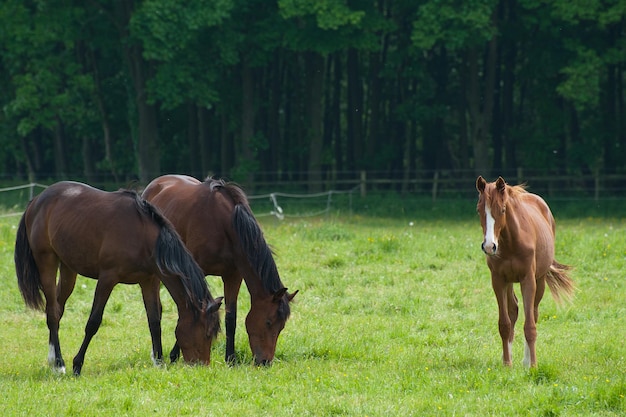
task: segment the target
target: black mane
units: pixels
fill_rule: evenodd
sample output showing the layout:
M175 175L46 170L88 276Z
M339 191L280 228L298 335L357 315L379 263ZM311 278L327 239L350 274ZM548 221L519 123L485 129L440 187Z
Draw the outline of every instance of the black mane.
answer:
M212 191L223 191L231 198L235 205L232 217L232 225L239 238L240 243L249 263L256 272L262 284L263 288L272 295L286 288L280 278L271 247L267 244L262 231L249 205L248 200L243 190L236 184L208 177L205 181ZM278 312L279 316L286 320L290 314L289 303L286 294L281 298Z

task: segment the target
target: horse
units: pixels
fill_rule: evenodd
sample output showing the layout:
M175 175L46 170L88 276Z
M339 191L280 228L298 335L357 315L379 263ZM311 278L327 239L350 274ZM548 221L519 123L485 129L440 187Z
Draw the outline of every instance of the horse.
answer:
M156 364L162 363L161 324L162 308L159 295L160 282L164 284L177 305L179 317L175 334L186 362L209 364L212 343L220 328L219 308L223 298L214 299L210 293L202 272L180 239L175 230L162 214L134 191L105 192L81 183L67 181L55 183L31 200L19 223L16 239L14 258L19 289L27 306L45 312L49 331L49 347L48 362L52 369L65 374L65 364L61 352L59 338L59 325L66 303L75 286L77 274L97 280L92 308L85 329L84 339L73 361L73 373L78 376L81 372L87 347L100 326L105 306L114 286L119 283L140 285L152 340L152 357Z
M203 183L192 177L181 175L164 175L151 181L141 195L160 209L172 223L206 275L221 276L224 286L225 308L226 348L225 358L227 363L235 363L235 337L237 314L237 300L243 277L251 297L251 307L245 321L250 346L256 365L269 365L274 357L278 337L290 315L290 303L298 291L290 294L281 281L272 253L251 210L246 196L242 189L235 184L219 179L207 178ZM171 351L170 360L175 361L177 357L177 345Z
M526 368L537 367L536 350L538 308L547 284L553 297L559 305L564 299L571 300L576 286L566 272L572 267L560 263L555 260L555 220L546 202L537 195L526 191L524 185L509 186L501 176L493 183L487 183L483 177L479 176L476 181L476 188L479 194L477 206L483 232L482 250L491 273L492 286L497 300L499 315L498 323L503 352L502 358L504 366L512 366L512 347L515 323L518 317L518 302L513 287L514 282L520 284L523 303L525 344L523 364Z

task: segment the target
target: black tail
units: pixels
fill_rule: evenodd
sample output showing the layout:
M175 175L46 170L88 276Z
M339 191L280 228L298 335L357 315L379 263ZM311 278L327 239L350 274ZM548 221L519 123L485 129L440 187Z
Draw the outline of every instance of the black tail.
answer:
M43 311L45 305L42 293L42 289L40 277L38 269L34 259L28 238L25 223L25 212L21 219L18 227L15 246L14 259L18 284L21 293L26 305L31 308Z

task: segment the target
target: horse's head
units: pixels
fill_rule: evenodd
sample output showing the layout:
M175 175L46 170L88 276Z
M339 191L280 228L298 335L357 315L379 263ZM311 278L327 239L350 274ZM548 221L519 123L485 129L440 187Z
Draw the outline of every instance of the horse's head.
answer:
M498 248L498 239L503 228L506 223L506 207L508 198L506 188L506 181L500 176L495 182L489 183L480 175L476 181L476 187L479 193L477 208L480 218L484 238L481 246L486 255L496 255Z
M180 347L184 360L191 363L199 363L208 365L210 363L211 349L212 344L218 333L220 328L220 324L219 309L222 303L223 297L218 297L196 315L189 314L180 317L175 332L177 342Z
M290 303L298 291L291 294L287 293L287 288L283 288L270 296L256 299L252 304L249 312L246 318L245 323L249 338L250 347L257 365L270 365L274 357L278 337L284 326L290 314Z

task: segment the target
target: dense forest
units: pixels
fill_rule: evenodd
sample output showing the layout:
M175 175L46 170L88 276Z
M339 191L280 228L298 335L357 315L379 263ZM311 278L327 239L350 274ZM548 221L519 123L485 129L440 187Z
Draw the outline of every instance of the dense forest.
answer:
M626 120L624 75L626 68L626 0L184 0L0 0L0 172L5 179L83 179L88 182L122 182L135 178L144 183L165 172L187 173L201 178L210 173L249 183L256 181L307 181L312 191L323 184L363 170L388 178L408 178L440 172L489 175L524 170L553 175L625 174L626 170Z

